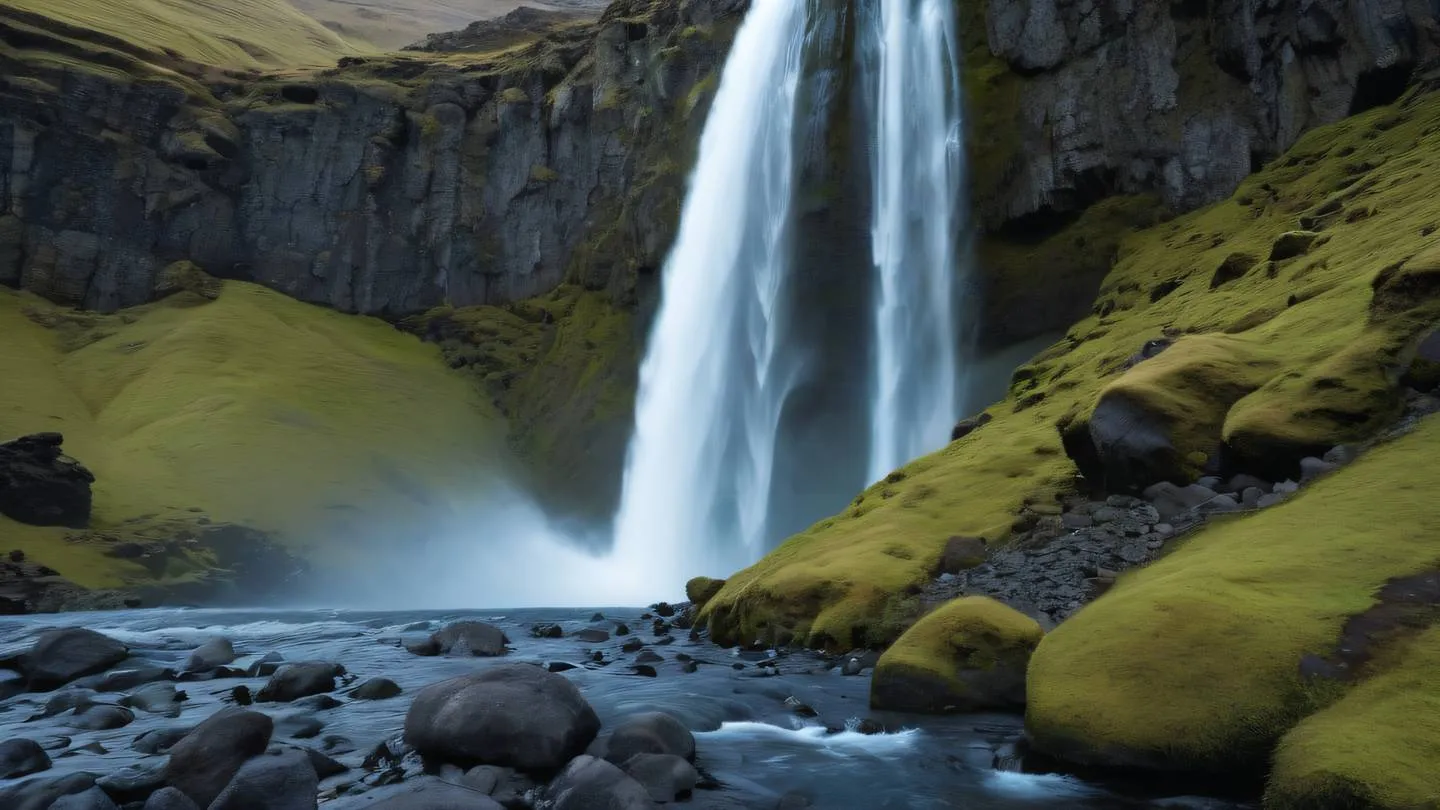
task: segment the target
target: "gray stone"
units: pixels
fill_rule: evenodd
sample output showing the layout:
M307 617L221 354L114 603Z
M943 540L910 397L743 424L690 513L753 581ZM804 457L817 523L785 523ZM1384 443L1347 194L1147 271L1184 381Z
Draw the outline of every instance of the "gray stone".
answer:
M690 762L676 755L642 753L634 756L623 763L622 769L643 786L654 801L661 803L670 803L688 796L695 788L699 780L699 774Z
M1299 484L1291 479L1274 484L1272 494L1285 495L1293 494L1299 490Z
M1322 460L1327 463L1339 466L1352 462L1359 454L1358 448L1353 445L1339 445L1332 448L1323 455Z
M672 716L661 712L648 712L625 718L618 723L614 730L604 741L603 758L620 766L637 754L671 754L693 762L695 755L695 740L693 734L679 721Z
M460 786L454 785L429 777L416 780L408 780L405 784L380 789L364 794L352 803L342 800L333 804L327 803L326 808L334 807L338 810L434 810L503 810L502 805L482 793Z
M97 632L83 628L70 628L43 632L32 648L23 657L20 663L30 689L37 691L50 691L82 677L99 673L125 660L130 654L126 646Z
M63 437L58 433L40 433L0 443L0 514L22 523L40 526L64 526L83 529L89 522L92 503L91 486L95 479L89 470L61 452ZM0 188L5 185L0 178Z
M1262 496L1256 503L1256 507L1263 509L1273 506L1282 502L1288 497L1288 493L1281 493L1277 492Z
M1300 460L1301 476L1301 483L1307 483L1323 476L1336 469L1337 465L1329 463L1317 458L1308 457Z
M1168 521L1215 498L1217 494L1212 490L1192 484L1183 488L1165 481L1148 487L1144 492L1144 497L1152 503L1160 520Z
M349 693L351 697L360 700L381 700L399 696L402 692L402 688L392 680L385 678L373 678L361 684Z
M134 721L135 715L129 710L119 706L100 704L92 704L76 711L65 723L72 728L95 731L100 730L112 730L124 727Z
M22 738L12 738L0 742L0 779L11 779L26 776L48 770L52 763L42 746L33 740Z
M187 659L184 667L185 671L202 672L212 670L220 666L228 665L235 661L236 657L232 643L226 638L217 637L208 641L193 652Z
M153 683L142 687L121 699L122 705L143 711L173 717L179 716L182 701L181 695L172 684L165 683Z
M574 634L574 639L587 643L602 643L610 640L611 637L609 632L605 630L596 628L589 628L581 630Z
M246 761L211 805L208 810L314 810L317 806L318 777L309 759L302 751L287 750L274 754L265 754Z
M611 762L583 754L571 761L546 791L546 799L553 810L653 810L657 806L643 786Z
M0 788L0 808L7 810L47 810L61 797L82 793L91 789L95 783L95 775L81 772L54 777L41 777L22 781L16 784Z
M1235 511L1240 507L1240 503L1233 497L1229 495L1217 495L1196 508L1208 513L1219 513Z
M484 765L474 767L464 772L458 782L462 786L486 795L492 794L500 783L507 777L506 769L493 766Z
M1120 519L1126 515L1125 511L1116 507L1106 506L1099 506L1090 513L1094 523L1109 523Z
M283 665L272 675L267 683L256 695L256 700L263 702L290 702L301 698L333 691L336 687L336 678L344 673L344 668L338 664L323 662L304 662Z
M166 782L163 762L151 761L143 761L113 772L97 779L96 783L114 802L125 804L144 801L151 795L165 786Z
M473 621L454 622L432 635L432 639L441 654L457 655L494 656L505 655L509 640L499 628L483 622Z
M1092 527L1095 521L1090 515L1071 512L1067 512L1061 516L1062 524L1066 529L1073 530Z
M1194 483L1200 486L1218 492L1223 484L1222 479L1216 476L1203 476Z
M226 709L211 716L172 747L165 774L169 784L184 793L198 805L208 808L246 761L265 752L273 730L273 722L267 715L248 710Z
M50 810L118 810L117 806L111 798L102 790L98 787L93 787L85 791L63 796L50 805Z
M143 810L203 810L184 793L172 787L167 787L157 791L148 798L144 805Z
M496 666L427 687L416 695L405 720L405 740L420 752L441 761L462 764L490 764L514 767L529 772L554 772L587 747L599 730L599 719L576 687L568 679L527 663Z
M1266 493L1258 487L1251 486L1246 488L1241 495L1241 503L1248 508L1256 508L1260 500Z

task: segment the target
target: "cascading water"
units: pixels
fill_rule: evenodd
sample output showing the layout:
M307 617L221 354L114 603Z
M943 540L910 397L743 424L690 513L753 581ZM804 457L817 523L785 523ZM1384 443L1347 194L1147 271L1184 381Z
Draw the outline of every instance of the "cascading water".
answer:
M873 0L861 59L876 63L869 87L876 134L873 157L874 189L872 248L877 276L869 480L874 482L913 458L944 446L956 415L958 396L957 239L961 233L964 168L962 108L954 0Z
M676 241L664 269L662 302L641 369L636 419L615 526L616 556L659 576L684 576L703 570L728 570L748 563L762 551L777 436L783 405L795 383L798 368L788 360L784 303L791 266L787 241L794 181L794 128L807 16L804 0L754 0L736 36L705 126Z

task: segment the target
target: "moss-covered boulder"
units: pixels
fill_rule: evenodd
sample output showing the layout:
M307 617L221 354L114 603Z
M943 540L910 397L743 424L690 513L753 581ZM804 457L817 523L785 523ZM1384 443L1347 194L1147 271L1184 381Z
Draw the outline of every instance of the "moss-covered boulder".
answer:
M1440 422L1430 420L1412 434L1371 451L1337 473L1313 483L1292 500L1251 516L1215 523L1167 557L1121 578L1111 591L1047 635L1034 654L1029 671L1027 727L1034 746L1047 753L1086 764L1235 774L1263 770L1276 743L1344 685L1302 677L1301 659L1334 653L1348 618L1369 610L1386 582L1435 568L1434 538L1440 531L1440 502L1428 495L1440 486L1440 469L1430 462L1440 450ZM1349 723L1387 724L1383 700L1367 700L1383 681L1366 684L1312 721L1319 723L1332 711ZM1295 754L1281 759L1291 774L1301 770L1305 740L1321 735L1303 733L1294 739ZM1412 698L1418 706L1440 701L1440 686L1430 684ZM1346 746L1340 739L1323 745Z
M964 597L949 602L921 619L879 658L872 680L870 699L871 708L932 713L981 711L1018 708L1024 704L1026 669L1032 653L1044 634L1036 620L987 597Z
M702 606L712 598L725 585L725 580L706 577L694 577L686 583L686 591L687 599L696 607Z

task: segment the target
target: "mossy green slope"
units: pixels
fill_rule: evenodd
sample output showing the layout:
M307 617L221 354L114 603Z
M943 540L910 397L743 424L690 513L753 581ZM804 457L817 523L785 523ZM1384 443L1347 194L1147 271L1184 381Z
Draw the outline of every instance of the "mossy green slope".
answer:
M703 613L718 638L734 641L792 640L832 648L888 643L902 628L884 616L930 577L945 539L955 534L1004 538L1024 505L1053 510L1055 494L1072 485L1075 467L1062 453L1058 426L1091 410L1101 390L1126 373L1127 360L1148 341L1166 335L1228 335L1276 370L1269 377L1247 375L1238 401L1170 403L1200 413L1240 450L1262 456L1271 445L1325 446L1365 435L1394 414L1394 375L1409 341L1433 318L1437 263L1425 253L1440 222L1440 203L1427 179L1440 169L1440 99L1422 94L1311 133L1286 155L1246 181L1232 199L1128 236L1090 316L1016 374L1008 398L988 410L995 421L935 454L920 459L863 492L849 509L790 539L758 563L732 577ZM1279 235L1299 228L1301 217L1323 233L1306 255L1274 262L1266 260ZM1255 266L1217 282L1217 270L1238 252L1256 257ZM1036 285L1045 283L1044 267L1034 267Z
M0 5L40 14L79 28L118 38L137 47L178 56L204 64L230 68L272 69L281 67L330 66L342 55L356 52L355 46L284 0L107 0L3 0Z
M1299 663L1304 653L1331 654L1346 618L1367 610L1386 581L1434 568L1439 558L1432 539L1440 532L1440 502L1430 496L1440 488L1440 470L1426 461L1440 451L1440 422L1430 420L1412 435L1373 450L1339 473L1314 483L1293 500L1250 516L1215 524L1160 561L1121 578L1113 590L1047 635L1030 663L1027 724L1032 739L1042 749L1075 760L1165 769L1228 771L1262 771L1277 739L1327 697L1328 690L1309 688L1300 676Z
M340 563L363 552L366 542L384 541L444 515L452 500L466 497L495 464L504 426L470 381L446 368L437 349L380 321L308 306L254 285L228 282L218 300L208 303L188 293L109 317L63 310L27 295L0 291L0 378L26 382L0 388L0 436L52 430L66 434L66 450L96 473L94 527L121 535L139 518L152 520L199 510L214 521L239 523L276 533L289 547ZM84 585L113 585L137 571L129 565L59 542L65 533L4 524L5 538Z
M1317 807L1380 808L1387 810L1440 806L1440 771L1433 766L1440 760L1440 691L1435 682L1435 673L1440 670L1440 628L1431 628L1406 646L1401 664L1364 682L1335 704L1305 719L1282 739L1277 750L1264 804L1274 810L1300 810Z

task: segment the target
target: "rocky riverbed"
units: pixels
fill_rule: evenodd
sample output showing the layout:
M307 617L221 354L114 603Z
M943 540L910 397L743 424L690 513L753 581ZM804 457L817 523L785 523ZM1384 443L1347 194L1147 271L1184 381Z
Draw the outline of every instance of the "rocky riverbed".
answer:
M1102 785L1026 767L1019 716L979 715L936 718L869 711L869 671L816 655L722 649L687 630L683 611L660 610L528 611L498 614L370 613L320 610L284 611L139 610L14 618L0 624L0 658L15 674L0 685L0 806L12 810L133 810L291 808L647 808L669 803L706 808L1237 807L1242 805L1125 785Z

